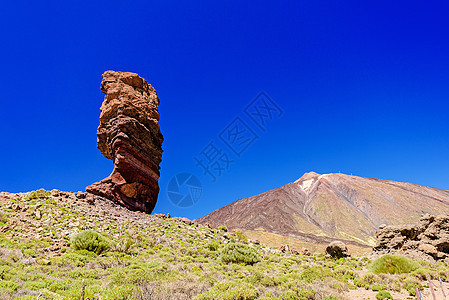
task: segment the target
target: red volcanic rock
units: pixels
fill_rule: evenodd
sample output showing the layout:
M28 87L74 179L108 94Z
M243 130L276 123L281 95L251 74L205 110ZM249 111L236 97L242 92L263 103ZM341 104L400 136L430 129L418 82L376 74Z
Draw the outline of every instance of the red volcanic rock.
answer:
M162 156L162 147L163 138L158 124L159 116L158 109L159 99L154 88L135 73L107 71L102 76L101 91L106 94L104 101L101 107L100 123L97 133L97 146L105 157L114 161L114 169L110 176L87 187L86 192L101 196L117 202L130 209L151 213L157 201L159 191L158 180L160 175L159 166Z

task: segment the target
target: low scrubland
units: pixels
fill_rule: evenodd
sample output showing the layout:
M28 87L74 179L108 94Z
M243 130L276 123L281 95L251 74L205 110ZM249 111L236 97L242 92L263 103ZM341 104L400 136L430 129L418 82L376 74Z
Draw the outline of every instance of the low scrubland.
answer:
M50 192L41 190L29 193L17 194L2 193L0 200L0 299L138 299L349 299L349 290L370 290L375 292L379 299L388 299L394 291L414 296L415 288L424 289L428 279L447 279L448 265L443 263L432 264L421 261L413 261L397 256L383 256L373 261L365 256L335 260L318 253L308 256L285 253L248 241L242 233L229 232L225 226L216 229L186 223L179 218L165 218L128 211L107 201L97 199L94 204L85 200L83 195L54 191Z

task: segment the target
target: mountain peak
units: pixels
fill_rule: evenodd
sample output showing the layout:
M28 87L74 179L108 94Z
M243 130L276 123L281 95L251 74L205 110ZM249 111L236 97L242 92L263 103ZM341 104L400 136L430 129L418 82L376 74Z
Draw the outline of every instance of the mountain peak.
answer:
M308 242L325 243L332 239L336 239L358 244L373 245L375 232L381 224L398 225L417 222L423 213L436 211L449 214L449 191L412 184L372 178L353 176L339 173L321 174L310 171L294 182L252 197L240 199L197 220L201 223L208 223L214 226L225 225L230 229L239 228L248 231L261 230L267 232L291 237Z
M304 181L316 178L322 175L320 174L319 174L313 171L305 173L304 172L303 176L302 176L297 180L294 182L297 183L303 181Z

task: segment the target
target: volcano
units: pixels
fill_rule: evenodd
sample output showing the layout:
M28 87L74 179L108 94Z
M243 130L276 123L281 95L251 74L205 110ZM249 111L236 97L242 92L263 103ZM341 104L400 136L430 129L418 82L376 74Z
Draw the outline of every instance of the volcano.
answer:
M324 174L311 172L305 174L296 181L252 197L241 199L216 210L205 216L198 219L198 223L208 223L215 227L224 225L231 229L239 229L245 231L259 231L283 236L314 244L324 244L334 240L340 240L346 243L363 247L375 245L375 233L381 224L394 225L413 223L417 222L422 214L426 213L437 214L449 214L449 191L409 183L347 175L338 173Z

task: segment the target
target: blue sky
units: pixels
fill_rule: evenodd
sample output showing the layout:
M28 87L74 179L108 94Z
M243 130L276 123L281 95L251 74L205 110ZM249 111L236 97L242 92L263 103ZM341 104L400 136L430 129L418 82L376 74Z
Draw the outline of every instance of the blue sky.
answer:
M305 172L331 173L336 172L408 182L449 189L449 3L445 1L276 1L109 1L0 1L1 63L0 190L13 192L28 191L40 188L76 191L107 176L112 170L112 162L104 158L96 147L96 132L103 95L100 91L101 74L106 70L133 71L147 79L156 89L160 98L161 130L165 138L160 183L161 191L155 211L196 218L238 199L254 195L296 180ZM167 185L172 177L183 172L194 174L202 184L202 196L195 205L185 208L173 205L167 196ZM194 161L212 140L233 161L214 183ZM233 124L238 116L258 137L238 158L220 139L220 133ZM265 91L284 113L267 121L265 131L260 130L243 111L261 91Z

